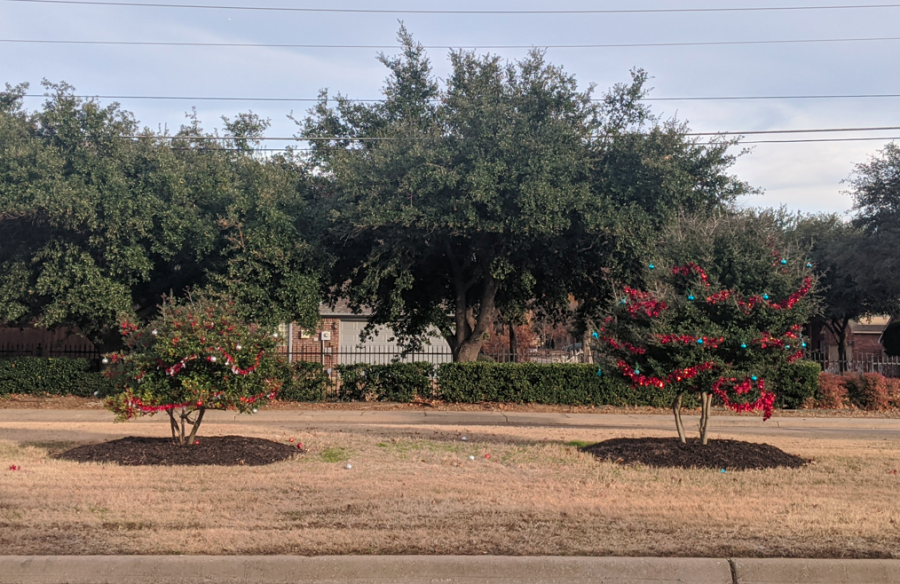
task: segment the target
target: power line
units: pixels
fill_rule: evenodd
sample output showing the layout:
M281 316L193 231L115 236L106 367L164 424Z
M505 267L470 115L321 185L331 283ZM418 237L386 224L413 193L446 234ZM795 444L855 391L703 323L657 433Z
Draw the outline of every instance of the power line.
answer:
M528 49L538 48L551 49L590 49L712 46L765 45L869 42L898 41L900 37L872 37L868 38L851 38L733 41L702 41L651 43L589 44L562 44L558 45L546 44L512 45L433 45L423 46L424 49L465 49L469 50ZM76 45L125 46L218 47L243 48L288 48L311 49L361 49L392 50L403 49L398 45L347 45L272 43L232 43L186 42L120 41L15 39L0 39L0 43Z
M886 137L864 137L842 138L823 138L780 140L766 140L740 141L736 144L742 145L765 144L783 144L816 143L847 142L858 141L900 140L900 136L890 136ZM257 148L251 150L254 152L309 152L315 150L311 148ZM217 147L210 150L223 151L245 151L245 149L233 148L225 148ZM186 151L190 149L186 148L173 148L173 150L179 150ZM705 145L712 145L709 142Z
M106 2L83 0L4 0L10 2L42 4L157 8L227 10L314 13L387 14L479 15L570 15L593 14L641 14L694 13L792 11L871 9L898 8L900 4L831 5L774 7L770 6L762 6L719 8L622 9L556 10L431 10L409 9L357 9L335 8L303 8L262 6L210 5L139 2Z
M729 100L802 100L825 99L859 99L882 98L899 98L900 94L846 94L844 95L786 95L764 96L706 96L684 97L645 97L640 101L706 101ZM266 97L230 97L208 96L164 96L90 95L74 95L71 97L85 99L158 100L181 101L221 101L244 102L318 102L320 98L288 98ZM346 99L346 101L368 103L384 102L384 99ZM46 98L46 94L24 94L25 98ZM603 98L596 98L591 101L603 101ZM330 96L329 101L335 101L334 97Z
M763 135L815 133L889 131L900 130L900 126L883 126L879 127L827 128L768 130L704 132L688 132L681 135L690 137ZM355 142L378 141L392 141L402 139L391 137L365 137L343 136L294 136L290 137L259 137L246 139L256 141L351 141ZM165 140L212 141L225 141L237 139L232 136L168 136L152 135L148 136L132 135L122 137L133 138L149 138ZM603 134L594 137L614 137L616 136Z

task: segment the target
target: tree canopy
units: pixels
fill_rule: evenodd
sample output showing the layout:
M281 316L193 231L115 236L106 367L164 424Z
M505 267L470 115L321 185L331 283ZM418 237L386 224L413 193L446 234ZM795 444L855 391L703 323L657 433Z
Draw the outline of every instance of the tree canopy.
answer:
M360 104L338 96L333 108L327 94L304 122L304 135L314 138L314 160L333 185L329 235L336 258L333 296L347 296L355 308L370 307L373 325L391 324L401 342L416 347L430 327L437 327L448 340L456 360L474 360L499 307L514 315L527 303L538 303L551 310L567 307L570 294L595 306L612 291L606 280L632 272L652 248L653 232L679 209L710 210L751 189L724 173L734 159L725 153L730 143L719 141L707 146L685 136L685 126L657 119L640 103L647 75L636 70L631 84L616 85L600 103L591 99L592 88L580 90L575 79L535 51L517 63L506 63L496 56L462 52L450 53L451 72L442 84L433 77L428 57L406 30L401 28L402 56L379 58L389 70L382 103Z
M45 83L47 98L41 110L28 112L21 105L26 86L8 87L0 99L0 322L33 322L45 327L74 326L101 347L118 345L117 324L123 320L153 316L164 295L181 295L186 289L206 287L238 299L242 310L256 320L298 319L308 325L316 323L319 258L309 242L308 178L302 165L289 155L266 159L253 155L252 144L268 123L249 113L225 122L226 136L205 134L195 117L172 136L140 129L133 115L114 104L102 108L96 101L76 98L70 85Z

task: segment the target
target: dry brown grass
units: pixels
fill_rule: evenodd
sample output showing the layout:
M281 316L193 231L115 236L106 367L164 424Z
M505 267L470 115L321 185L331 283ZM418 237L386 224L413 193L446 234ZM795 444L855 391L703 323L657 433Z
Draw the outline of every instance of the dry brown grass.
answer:
M631 431L549 428L471 427L463 443L456 427L359 426L302 430L288 424L276 434L301 440L311 451L301 458L265 467L122 467L53 460L49 455L72 444L27 442L42 431L39 423L4 423L21 431L22 442L0 441L0 548L7 554L448 554L859 557L900 557L900 474L900 450L896 441L859 439L839 440L768 437L763 441L816 461L803 469L730 472L626 467L596 460L565 443L575 440L591 442L635 434ZM167 430L160 424L71 424L73 431L112 438L126 434L163 436ZM201 434L235 433L272 439L276 435L249 422L241 426L204 425ZM11 464L22 465L22 471L7 471ZM720 437L744 437L722 432Z

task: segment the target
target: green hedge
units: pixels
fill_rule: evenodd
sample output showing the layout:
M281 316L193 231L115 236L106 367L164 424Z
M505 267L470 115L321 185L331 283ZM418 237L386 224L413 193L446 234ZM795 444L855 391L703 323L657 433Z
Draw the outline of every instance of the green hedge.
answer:
M776 407L786 409L802 409L808 400L814 401L818 398L820 367L817 363L809 361L799 361L782 367L780 371L768 376L769 385L776 394Z
M341 401L380 401L409 402L416 396L427 398L432 396L432 382L433 364L425 362L399 363L383 365L357 364L351 365L339 365L337 369L342 379L338 396Z
M654 389L636 389L618 378L609 376L597 377L597 365L585 364L477 363L453 363L441 365L438 371L438 385L441 397L447 401L468 403L487 402L536 403L541 404L639 406L670 407L674 396L671 391ZM699 403L693 396L686 396L684 402L685 407L695 407Z
M76 358L17 357L10 359L0 359L0 395L15 394L48 395L71 395L89 397L96 393L101 396L109 395L115 391L113 383L104 377L91 360Z
M312 362L297 361L291 363L283 362L279 365L280 369L279 373L283 386L277 398L285 401L308 402L316 402L325 400L327 391L330 385L330 380L320 363Z

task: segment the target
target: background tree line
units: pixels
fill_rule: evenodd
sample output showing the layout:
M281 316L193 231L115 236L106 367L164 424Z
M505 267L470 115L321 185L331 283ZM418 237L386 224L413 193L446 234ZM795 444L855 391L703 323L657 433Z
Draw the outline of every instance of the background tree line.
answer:
M451 72L444 81L435 77L423 48L401 28L402 55L379 57L388 70L381 103L365 104L326 94L298 125L313 151L265 155L255 149L269 122L249 113L225 120L223 134L205 132L194 117L172 135L140 128L130 112L74 97L71 86L46 84L47 98L41 110L23 109L24 85L0 92L0 322L75 326L104 350L117 344L120 320L152 318L164 295L180 296L189 289L233 297L248 318L266 323L294 320L307 329L316 325L319 300L349 299L352 307L372 309L372 326L390 325L405 346L419 347L435 327L449 341L455 360L474 361L493 322L519 323L528 309L573 322L579 334L589 334L592 322L606 309L617 285L643 286L647 263L678 233L691 233L698 250L704 250L703 229L677 229L701 221L744 221L734 239L805 250L820 275L820 316L840 340L851 320L865 314L897 314L900 284L896 250L900 248L900 148L890 145L848 179L857 217L849 224L834 216L790 216L784 212L738 212L734 200L755 190L732 174L734 140L690 138L685 123L656 116L643 102L649 77L640 69L597 99L537 50L515 64L469 52L450 53Z

